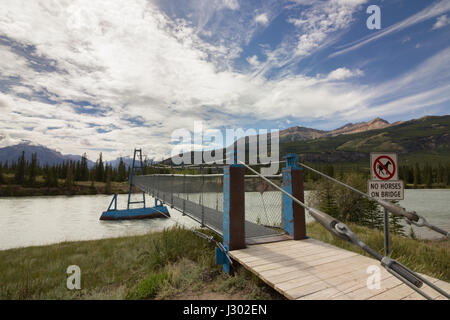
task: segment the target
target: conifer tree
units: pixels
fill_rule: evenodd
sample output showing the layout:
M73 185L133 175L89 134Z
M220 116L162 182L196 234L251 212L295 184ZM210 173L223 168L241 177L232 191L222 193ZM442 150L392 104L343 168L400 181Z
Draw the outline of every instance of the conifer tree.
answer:
M106 178L105 193L107 194L111 194L112 192L111 179L112 181L112 170L111 166L106 165Z
M73 169L71 163L69 163L69 165L67 167L67 172L64 187L70 191L72 190L74 182L73 179Z
M89 171L87 157L86 153L85 152L82 156L81 161L81 165L80 163L81 169L80 167L81 173L80 181L88 181L89 179Z
M95 180L100 182L103 181L104 181L104 166L102 158L102 153L100 153L99 156L99 158L96 163L95 174Z
M25 155L25 151L22 151L22 155L19 158L17 164L15 176L15 182L18 184L24 184L25 182L25 172L26 166Z
M415 187L420 184L422 183L421 175L421 171L418 163L415 164L414 173L414 185Z
M126 170L124 162L122 157L121 157L119 162L118 169L118 181L120 181L121 182L126 180Z
M1 162L0 163L0 184L4 184L5 182L5 180L3 174L3 166Z
M33 152L29 168L29 177L28 181L30 185L34 185L36 182L36 177L38 168L37 161L37 154Z

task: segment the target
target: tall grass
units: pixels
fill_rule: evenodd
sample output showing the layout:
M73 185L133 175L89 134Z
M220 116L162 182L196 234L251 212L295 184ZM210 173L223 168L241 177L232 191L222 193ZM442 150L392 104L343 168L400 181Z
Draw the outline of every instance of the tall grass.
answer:
M391 257L399 261L407 266L414 271L426 274L445 281L450 281L450 245L448 240L436 241L413 239L398 235L391 234ZM362 254L367 255L363 250L349 243L336 238L316 222L307 224L307 234L313 238L329 243L342 248ZM351 230L364 242L372 248L381 253L384 252L384 233L378 230L350 223L347 223Z
M179 227L175 227L161 232L137 236L89 241L69 242L46 246L22 248L0 251L0 299L170 299L176 297L185 297L187 292L193 293L206 291L224 299L238 298L245 299L278 299L283 298L255 276L236 264L235 274L231 276L224 274L214 261L214 245L195 235L190 231ZM446 281L450 281L449 260L449 242L436 242L416 240L398 236L392 236L392 256L416 271L421 272ZM308 235L312 237L352 251L364 253L350 244L334 238L318 224L312 223L307 226ZM378 251L383 251L383 235L379 231L349 224L353 231L365 242ZM69 265L78 265L81 270L81 290L67 290L66 285L67 277L66 270Z
M246 270L239 270L232 276L223 274L220 266L215 265L214 245L195 235L190 230L175 227L164 231L147 235L89 241L69 242L46 246L22 248L0 251L0 299L169 299L175 296L183 296L184 292L208 290L212 292L223 284L229 282L228 287L230 294L239 291L242 299L259 297L270 298L274 296L279 298L275 292L261 283L256 283ZM78 265L81 270L81 290L67 290L66 285L67 277L66 270L69 265ZM231 290L236 286L240 287L238 291Z
M109 297L108 293L114 296L116 290L122 290L133 286L152 272L157 272L167 265L183 258L214 267L214 249L212 244L194 235L191 231L177 227L162 232L140 236L89 241L69 242L46 246L22 248L0 251L0 299L65 299L95 297ZM81 280L82 290L69 291L66 287L66 268L71 265L78 265L81 270Z

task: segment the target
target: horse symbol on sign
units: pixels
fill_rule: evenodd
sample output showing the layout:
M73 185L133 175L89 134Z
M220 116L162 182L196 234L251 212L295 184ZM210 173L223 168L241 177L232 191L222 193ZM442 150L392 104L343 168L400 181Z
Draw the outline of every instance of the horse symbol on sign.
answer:
M395 166L395 162L389 157L385 155L381 155L383 156L379 156L374 162L374 166L373 169L376 176L377 177L382 180L387 180L391 179L394 175L396 170Z
M393 164L388 160L383 166L381 163L377 163L377 169L379 174L384 174L382 175L388 174L389 166ZM385 167L386 169L388 172L385 172Z

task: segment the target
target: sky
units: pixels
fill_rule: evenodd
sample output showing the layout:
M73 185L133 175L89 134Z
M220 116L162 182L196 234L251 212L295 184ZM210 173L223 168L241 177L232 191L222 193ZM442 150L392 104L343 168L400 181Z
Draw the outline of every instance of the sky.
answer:
M334 129L347 123L366 121L379 117L391 122L450 113L450 1L401 0L381 1L351 0L279 0L275 1L235 0L129 0L125 1L99 0L1 0L0 8L0 147L28 141L71 154L87 153L89 158L96 159L100 151L107 160L130 155L135 146L143 147L145 155L157 159L171 153L171 133L178 128L193 130L195 121L203 121L204 129L247 128L264 129L282 129L296 125L322 129ZM370 5L379 5L381 16L381 29L368 29L366 22L371 14L366 11Z

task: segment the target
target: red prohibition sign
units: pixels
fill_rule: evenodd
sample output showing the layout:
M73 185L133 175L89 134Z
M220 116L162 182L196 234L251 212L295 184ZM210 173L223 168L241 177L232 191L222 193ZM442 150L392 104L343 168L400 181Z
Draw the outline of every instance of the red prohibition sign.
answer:
M391 179L394 175L396 170L395 163L391 158L385 155L381 156L379 156L374 162L373 166L373 170L376 176L377 177L382 180L387 180ZM383 172L389 176L385 177L380 176L381 172ZM383 164L380 159L385 159L389 160L387 161ZM388 168L392 165L392 169Z

